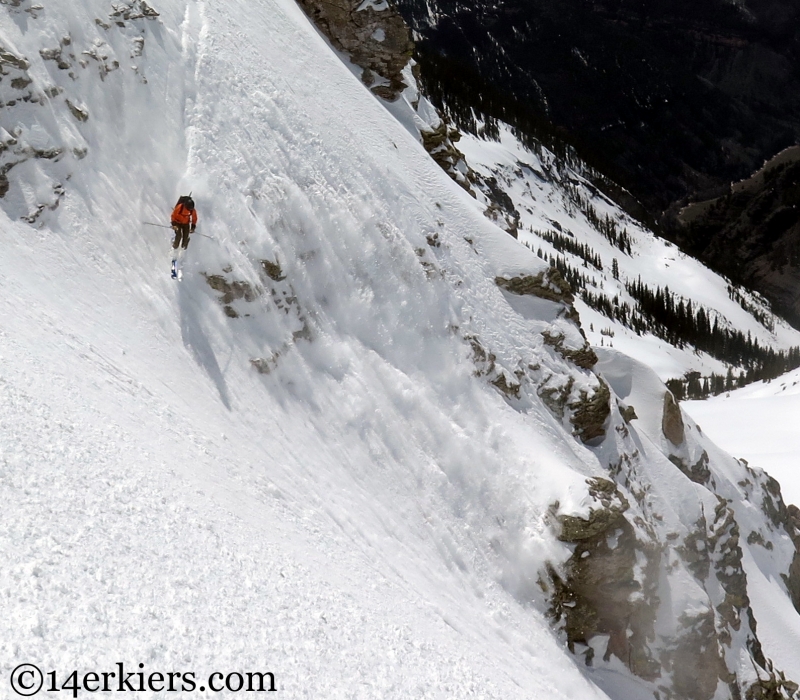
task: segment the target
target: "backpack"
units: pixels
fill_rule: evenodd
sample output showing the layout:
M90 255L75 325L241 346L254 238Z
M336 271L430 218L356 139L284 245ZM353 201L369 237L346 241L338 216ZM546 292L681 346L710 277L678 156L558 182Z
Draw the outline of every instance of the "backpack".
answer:
M195 207L194 201L190 195L186 196L180 196L176 206L182 205L190 211L193 211Z

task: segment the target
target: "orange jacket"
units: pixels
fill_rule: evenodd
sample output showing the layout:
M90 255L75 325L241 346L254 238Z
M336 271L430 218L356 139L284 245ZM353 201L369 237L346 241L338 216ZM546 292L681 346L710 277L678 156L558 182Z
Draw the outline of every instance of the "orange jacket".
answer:
M171 224L179 224L186 225L191 223L196 225L198 217L196 209L190 210L182 204L178 204L173 211L171 218Z

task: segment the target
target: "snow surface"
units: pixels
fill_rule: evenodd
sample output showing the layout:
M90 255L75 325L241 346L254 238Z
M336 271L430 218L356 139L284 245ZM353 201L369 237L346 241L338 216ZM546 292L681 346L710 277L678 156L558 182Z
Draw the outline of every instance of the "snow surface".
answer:
M681 404L714 441L735 456L745 459L752 465L763 469L780 482L785 502L800 504L800 416L800 370L795 370L768 382L760 382L702 401L691 401Z
M65 149L54 161L33 159L12 168L0 216L0 490L0 677L24 661L63 673L112 670L119 661L157 671L273 671L283 694L292 698L559 698L652 697L652 687L633 681L618 662L595 672L578 664L544 614L546 602L537 580L544 562L563 563L572 551L554 538L547 518L555 501L564 513L587 513L586 477L604 475L608 454L582 446L539 401L518 411L475 372L468 337L479 337L509 377L525 362L560 363L542 344L540 309L514 309L494 277L539 273L546 264L484 218L478 205L434 164L415 139L352 75L291 0L209 2L160 0L160 18L115 25L104 0L65 1L31 13L26 2L0 15L1 44L29 61L35 90L62 89L53 98L2 112L1 126L21 143ZM663 529L683 532L716 497L691 483L667 461L656 436L642 432L641 478L656 479L647 507L664 513ZM192 239L180 284L169 279L169 233L141 222L164 222L177 196L192 190L205 237ZM659 631L674 630L677 612L707 600L708 593L689 581L661 611ZM232 300L227 314L203 273L249 285L255 298ZM770 557L753 554L751 564L771 582L789 554L783 541ZM40 56L39 49L59 45L72 60L69 71ZM776 609L775 637L791 638L799 624ZM281 279L265 277L262 261L280 265ZM76 122L65 100L89 113L87 121ZM730 471L733 496L738 463L719 455ZM637 374L645 384L659 381L643 370ZM33 226L19 219L37 211ZM792 659L785 672L800 677Z
M797 613L785 593L781 573L782 567L774 567L775 558L788 566L794 555L794 546L785 532L772 539L775 550L769 552L756 543L751 543L751 533L761 535L765 541L771 537L769 524L765 527L754 493L741 498L742 487L748 489L752 474L742 469L742 464L729 456L713 442L714 438L692 420L696 413L695 408L705 402L692 402L689 411L692 417L683 414L687 436L685 445L678 450L669 447L661 429L661 415L659 382L652 369L616 350L600 349L597 369L626 404L634 406L638 417L635 421L645 451L652 449L648 444L660 445L677 456L686 458L691 465L704 451L716 467L712 477L716 482L716 492L735 510L737 523L743 536L739 542L743 551L743 567L746 572L751 606L757 619L759 639L767 656L780 668L797 669L800 628ZM653 475L658 495L678 511L679 520L687 524L697 517L692 511L692 503L685 498L675 470L665 470ZM695 605L704 605L687 599L671 601L676 618ZM709 517L716 505L703 488L697 486L697 497L705 500L704 517ZM652 469L658 464L657 454L648 454L648 462ZM687 580L687 590L692 588Z
M16 172L3 210L0 267L2 517L0 521L0 655L4 680L19 662L36 663L44 669L112 670L118 660L160 671L274 671L287 698L605 697L582 674L542 615L508 591L526 585L543 559L569 556L544 530L545 505L574 486L580 500L584 475L598 469L576 443L565 442L547 410L522 418L488 385L474 381L468 347L454 328L494 335L499 363L526 331L493 282L493 275L541 270L541 263L492 225L338 60L293 2L159 2L160 17L105 30L93 21L108 14L106 2L83 1L49 6L39 19L9 11L0 17L2 42L30 60L37 87L64 86L52 106L27 105L24 123L35 122L50 142L89 150L83 161L67 152L57 164L30 162ZM243 316L230 320L200 273L230 274L258 286L261 259L280 262L293 303L285 314L267 294L239 307ZM193 239L181 283L169 279L169 233L140 223L165 221L177 195L192 189L206 238ZM122 66L101 80L92 60L72 78L37 53L69 33L76 57L93 45ZM451 278L429 280L416 252L433 233L445 240ZM31 227L17 219L57 177L69 182L63 202ZM88 109L89 120L78 125L62 104L67 99ZM276 360L273 373L260 375L250 365L254 357ZM130 58L133 37L145 36L144 55ZM303 327L314 339L291 341Z

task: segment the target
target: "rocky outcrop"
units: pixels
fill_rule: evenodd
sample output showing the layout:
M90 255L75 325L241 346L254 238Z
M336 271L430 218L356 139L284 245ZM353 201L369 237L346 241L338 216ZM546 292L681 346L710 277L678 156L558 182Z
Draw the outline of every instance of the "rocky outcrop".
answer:
M159 17L159 13L144 0L133 0L133 2L119 3L112 5L112 11L110 14L111 19L128 21L139 19L153 19Z
M679 407L673 395L670 391L665 391L663 402L662 427L662 431L664 435L673 445L678 446L684 442L685 436L685 430L682 415Z
M33 79L30 74L31 62L25 57L18 55L0 45L0 200L6 196L11 186L9 175L14 168L30 160L36 159L55 162L61 160L65 153L65 148L53 139L49 145L38 144L33 146L27 139L28 133L23 121L18 119L18 109L24 105L46 105L61 94L61 89L53 86L42 91L35 88ZM19 218L32 224L36 222L44 211L57 209L64 194L63 182L53 180L49 197L40 191L41 200L34 206L13 213L14 218Z
M93 74L102 81L125 65L139 75L141 83L147 83L138 66L129 62L142 56L147 36L146 23L159 19L159 13L145 0L128 0L111 4L106 19L98 18L80 34L78 41L68 32L52 35L48 32L42 34L46 42L25 56L19 55L7 47L0 45L0 201L9 217L38 226L46 225L47 213L59 207L77 163L89 154L89 143L81 138L85 126L91 117L78 81L80 73ZM27 0L5 0L0 3L3 11L27 22L43 17L44 7ZM132 27L142 30L130 40L132 47L129 56L117 55L112 45L119 42L107 41L102 36ZM19 166L33 160L39 160L37 185L27 190L22 182L19 190L9 195L14 183L13 174L32 170ZM37 104L57 118L63 113L76 129L57 127L51 117L39 120L29 109ZM32 200L30 192L36 192Z
M420 128L420 134L423 146L439 166L455 181L474 197L476 196L473 186L478 178L468 165L464 156L454 144L461 139L461 134L449 122L442 113L437 111L436 114L438 123Z
M747 697L790 697L758 694L770 687L790 689L796 686L773 668L763 654L749 600L736 518L726 501L720 498L710 523L702 516L679 545L674 534L672 548L659 542L615 482L597 477L587 480L588 492L592 502L587 515L560 514L555 503L553 514L559 539L574 548L571 556L561 569L550 567L550 614L565 635L568 647L592 666L599 639L605 662L615 656L642 680L656 682L661 697L673 700L711 700L719 695L720 686L729 688L726 697L739 699L745 689L726 656L735 636L743 639L761 680L747 689ZM657 634L655 627L660 603L658 578L669 560L668 570L676 567L675 554L706 593L709 600L681 614L671 635Z
M556 268L551 267L546 270L536 274L509 278L495 277L496 284L503 289L517 295L531 295L563 304L574 310L574 297L571 287Z
M425 129L421 131L423 145L434 160L446 171L452 171L464 157L462 153L455 148L454 143L460 140L461 136L459 132L448 125L443 119L438 126Z
M550 613L553 619L561 622L570 648L574 653L582 645L587 665L592 665L594 653L590 643L593 638L604 635L608 639L603 657L606 662L614 655L637 676L651 680L658 676L659 665L649 649L648 639L652 638L657 608L658 550L650 544L639 542L631 524L624 516L630 505L613 482L599 477L587 481L589 492L595 503L590 509L588 517L558 516L559 539L574 546L574 552L560 574L551 568L550 574L553 585Z
M606 433L606 422L611 410L610 401L610 391L606 383L601 379L598 387L593 393L581 392L580 399L573 403L569 404L569 408L573 411L571 419L575 433L585 443L604 437Z
M223 269L223 275L203 273L207 282L220 295L218 299L228 317L232 318L247 317L258 314L264 316L277 311L282 318L279 323L283 337L266 349L264 355L250 359L251 366L260 374L269 374L277 367L280 360L299 340L312 340L311 326L285 273L279 260L261 259L256 267L250 271L258 282L230 278L233 268L229 266ZM284 320L288 321L289 331L287 334Z
M567 323L562 325L556 330L552 327L541 332L545 346L552 347L556 354L580 370L591 371L598 361L597 355L588 342L579 325L579 318L574 306L574 296L569 285L556 268L550 267L536 274L512 277L495 277L495 283L508 293L522 296L529 295L562 305L563 309L560 314ZM588 385L575 387L575 377L570 376L566 382L554 381L552 374L538 385L537 394L552 412L561 419L568 416L575 435L584 443L593 443L605 437L607 420L611 412L611 392L605 381L589 374L591 379ZM571 341L567 337L566 331L570 331Z
M238 318L243 315L250 316L252 312L245 312L237 311L235 302L240 300L250 304L264 296L268 288L276 308L288 314L297 305L297 299L288 284L277 284L285 281L286 277L279 262L266 259L259 261L260 267L257 272L261 277L260 283L256 283L243 279L236 279L232 277L233 269L230 265L222 268L222 274L201 272L207 283L218 295L218 301L223 307L225 314L231 318Z
M699 459L691 465L686 459L673 455L669 456L670 461L676 466L690 479L696 483L703 485L708 484L711 477L711 473L709 467L709 458L707 452L703 451Z
M787 572L781 575L795 609L800 613L800 508L792 504L787 506L784 502L779 483L773 478L765 474L756 472L747 466L753 483L753 489L749 495L751 500L760 504L760 508L768 520L773 529L785 531L790 537L795 549L792 560ZM770 548L771 542L760 532L752 532L748 537L748 541L753 540L766 548Z
M66 99L66 104L69 110L75 119L80 122L84 122L88 121L89 117L88 110L84 108L74 104L70 100Z
M564 342L565 338L563 334L554 335L545 331L543 335L545 343L553 348L563 357L579 367L586 369L592 369L597 363L598 359L597 355L587 341L580 349L571 349L565 346Z
M210 287L219 294L218 300L228 317L237 319L240 315L232 305L235 301L241 299L248 303L254 301L263 294L263 289L255 286L249 282L241 280L230 280L226 275L231 272L232 268L228 267L223 271L227 274L209 274L205 272L201 273Z
M279 262L264 259L260 261L263 272L268 278L275 282L280 282L286 279L286 277Z
M402 72L411 59L414 48L408 27L402 17L387 0L299 0L300 5L336 48L348 54L353 62L364 69L362 80L375 94L394 101L406 86Z
M636 420L638 417L635 410L635 407L631 406L627 406L623 404L619 404L619 408L620 414L623 419L626 423L630 423L632 420Z
M796 550L789 570L784 577L784 581L786 585L795 609L800 613L800 509L793 505L787 507L787 530L792 538Z
M519 296L530 295L564 305L563 316L578 325L580 320L574 305L574 296L570 286L555 267L550 267L538 274L508 278L497 276L494 281L500 288ZM543 334L544 342L570 362L583 369L592 369L599 359L585 337L581 329L580 333L583 343L578 347L570 347L563 333L553 333L547 330Z
M527 275L508 278L499 276L495 278L495 283L502 289L516 295L529 295L562 304L564 308L564 317L573 322L580 328L580 317L574 305L574 294L569 284L563 277L557 268L551 266L545 270L534 275ZM584 361L593 365L596 361L596 357L592 358L593 351L588 351Z
M733 683L735 678L726 665L721 645L715 627L716 620L713 611L708 610L699 613L681 615L680 622L683 632L677 647L664 656L672 675L671 693L667 697L684 700L712 700L716 693L720 680L726 683Z
M800 686L796 683L786 678L785 674L779 670L775 669L769 661L767 667L761 675L765 675L767 677L761 677L752 685L747 689L745 700L793 700L797 697L797 693Z
M466 338L470 345L472 352L472 360L476 368L474 376L484 377L507 398L518 398L521 386L520 379L525 374L520 372L515 376L497 364L497 358L495 354L487 351L483 346L477 336L471 335Z
M616 657L662 700L741 700L745 698L791 698L797 683L773 667L759 638L760 629L751 600L753 582L747 577L754 560L763 573L782 572L788 596L796 603L800 589L800 560L798 553L800 510L784 505L778 484L762 472L716 451L688 419L679 418L680 406L666 398L663 385L654 374L632 371L637 363L602 352L601 374L615 390L644 408L642 421L627 425L622 415L626 406L610 396L612 410L605 422L606 437L590 444L596 455L608 455L607 476L587 480L587 495L570 493L571 510L554 503L551 510L554 533L570 547L563 560L548 569L550 612L570 649L586 663L601 666ZM667 459L695 483L691 485L671 471ZM573 384L562 384L564 393L577 394ZM556 381L550 399L559 400ZM667 421L658 411L667 403Z
M483 176L473 172L470 179L474 182L475 187L483 193L489 203L484 215L515 238L518 238L518 234L520 218L520 213L515 207L512 199L498 182L496 177Z

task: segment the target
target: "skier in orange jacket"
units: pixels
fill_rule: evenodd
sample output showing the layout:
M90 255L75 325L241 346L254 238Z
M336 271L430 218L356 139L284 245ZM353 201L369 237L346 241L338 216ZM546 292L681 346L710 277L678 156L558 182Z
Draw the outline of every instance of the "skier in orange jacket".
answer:
M195 232L198 217L194 202L191 196L181 196L171 215L171 223L172 227L175 232L175 237L173 243L173 250L177 256L180 247L183 251L188 247L190 234Z

